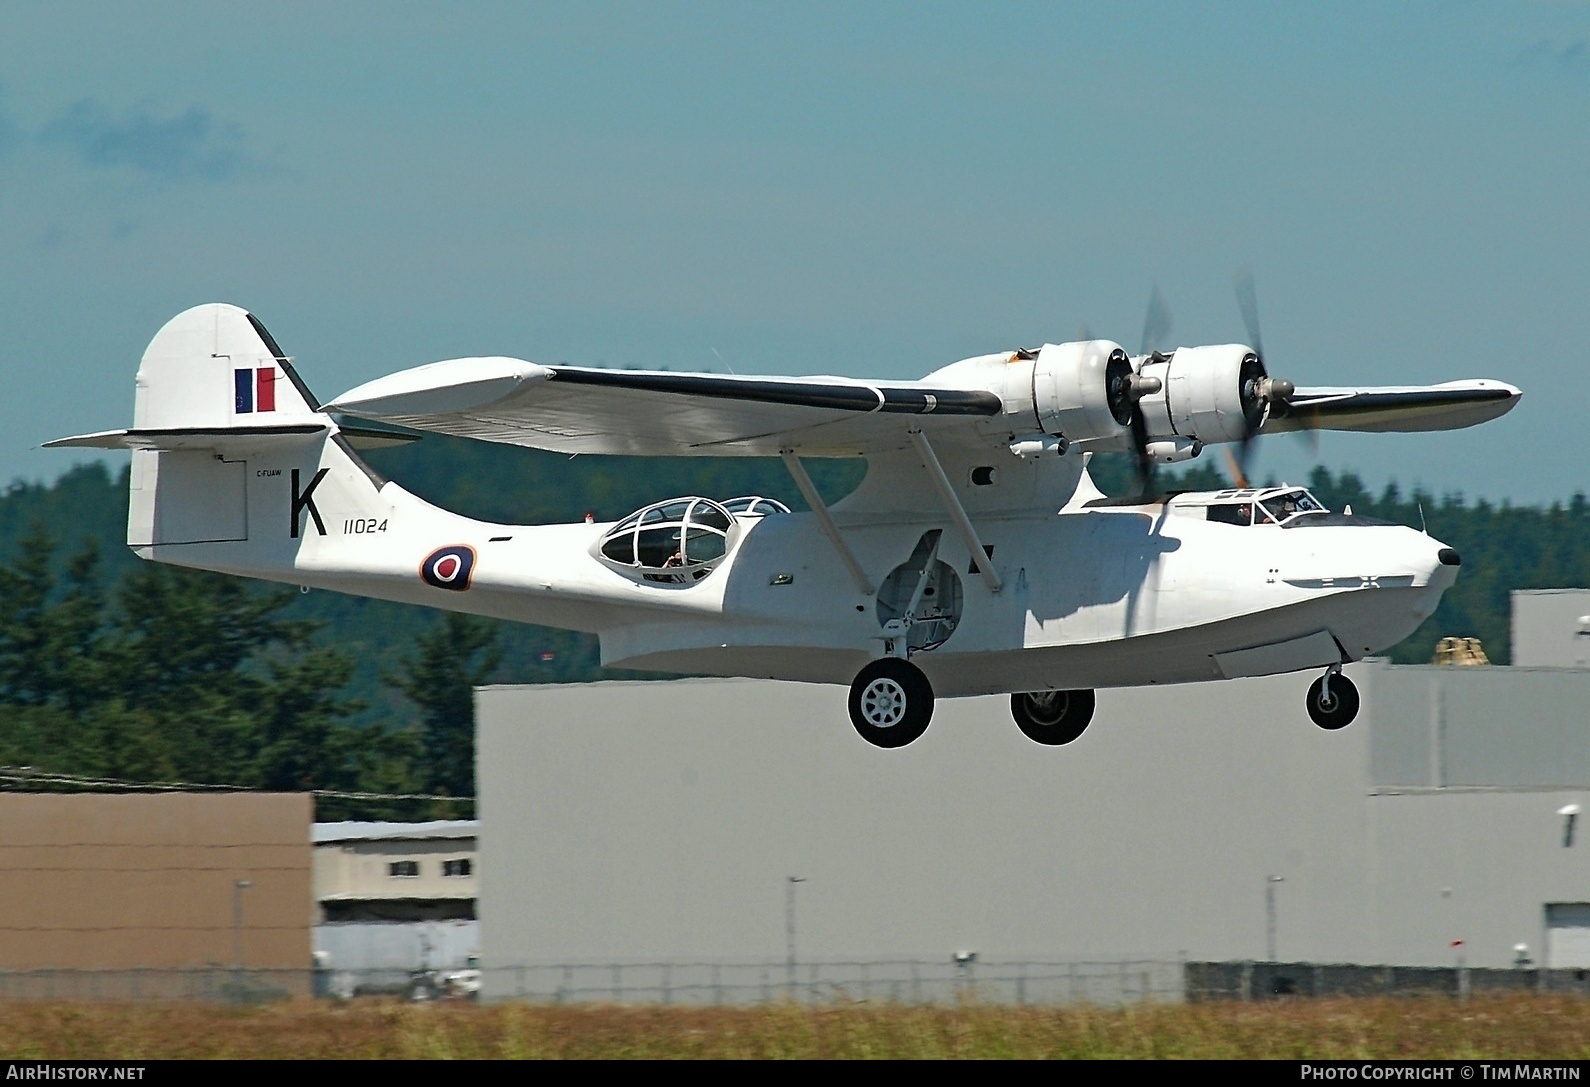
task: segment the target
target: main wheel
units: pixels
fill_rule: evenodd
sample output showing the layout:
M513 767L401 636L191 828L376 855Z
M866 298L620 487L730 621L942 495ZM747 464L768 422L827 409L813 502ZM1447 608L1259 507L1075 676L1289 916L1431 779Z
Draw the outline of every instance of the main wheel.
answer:
M1337 730L1346 727L1354 720L1360 707L1360 697L1355 685L1344 675L1338 673L1330 677L1329 696L1325 695L1325 677L1316 680L1309 689L1306 699L1307 710L1314 723L1322 729Z
M1023 734L1037 743L1054 746L1071 743L1082 735L1092 718L1096 706L1095 692L1090 689L1018 693L1011 696L1012 716Z
M920 669L904 660L891 657L876 660L864 667L852 683L848 703L850 717L856 730L868 742L880 748L896 748L904 746L919 738L927 729L933 712L934 696L930 683Z

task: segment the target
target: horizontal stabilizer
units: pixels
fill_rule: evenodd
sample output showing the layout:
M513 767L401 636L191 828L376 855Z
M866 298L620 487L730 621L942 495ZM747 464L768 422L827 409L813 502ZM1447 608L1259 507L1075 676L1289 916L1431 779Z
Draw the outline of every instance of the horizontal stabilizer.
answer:
M86 448L142 450L259 449L303 441L307 437L329 431L326 423L299 423L261 426L148 428L106 431L57 439L44 443L44 448Z

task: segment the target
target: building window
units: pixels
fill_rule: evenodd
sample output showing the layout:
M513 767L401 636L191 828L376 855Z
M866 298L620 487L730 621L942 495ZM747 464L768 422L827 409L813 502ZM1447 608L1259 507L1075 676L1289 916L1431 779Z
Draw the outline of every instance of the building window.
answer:
M469 877L472 873L472 864L471 859L463 859L443 860L443 877Z
M389 867L389 877L396 878L417 877L419 873L419 865L417 861L411 860L390 862Z

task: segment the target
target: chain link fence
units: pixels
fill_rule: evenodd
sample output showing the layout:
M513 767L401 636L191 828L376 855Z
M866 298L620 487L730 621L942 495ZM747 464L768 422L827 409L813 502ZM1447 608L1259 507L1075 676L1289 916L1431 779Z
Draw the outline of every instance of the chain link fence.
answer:
M451 999L520 1000L542 1003L745 1005L790 1001L813 1004L887 1002L914 1004L1119 1004L1183 1000L1183 964L1156 960L1091 962L874 961L778 963L572 963L444 970L256 969L252 968L0 970L0 1001L191 1001L225 1003L256 1003L299 997L342 999L385 996L416 1000Z
M737 1005L791 1001L806 1003L889 1002L919 1004L970 1002L998 1004L1113 1004L1183 1000L1182 964L1158 959L1098 962L967 961L890 961L728 964L717 963L569 964L495 968L482 971L482 995L487 999L519 999L543 1002L590 1002Z
M193 1002L255 1004L313 995L317 992L318 971L310 970L215 967L192 968L64 969L0 970L0 1001L125 1002Z
M190 968L0 970L0 1001L261 1003L296 998L348 999L378 997L412 1000L519 1000L545 1004L586 1003L744 1006L782 1002L819 1005L861 1003L1115 1006L1153 1002L1247 1001L1315 997L1438 996L1453 998L1504 992L1573 993L1590 996L1590 971L1569 969L1433 967L1239 961L1191 962L1151 959L1096 961L985 961L969 958L959 961L919 960L777 963L562 963L445 970L272 969L213 967Z
M1304 998L1403 996L1443 996L1462 999L1475 995L1514 992L1590 994L1590 971L1579 969L1550 969L1537 967L1483 968L1460 966L1441 967L1236 961L1185 963L1185 999L1190 1001L1257 1000Z

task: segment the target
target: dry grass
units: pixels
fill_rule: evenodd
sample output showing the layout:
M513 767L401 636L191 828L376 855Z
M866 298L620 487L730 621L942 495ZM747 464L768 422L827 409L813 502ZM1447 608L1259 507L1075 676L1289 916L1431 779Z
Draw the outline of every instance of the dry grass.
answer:
M1441 998L1344 999L1257 1004L1146 1005L1121 1009L779 1005L746 1009L642 1006L438 1005L362 1002L342 1006L301 1002L229 1010L196 1004L0 1004L0 1057L102 1059L262 1057L383 1058L1002 1058L1584 1058L1590 1055L1590 1000L1512 995L1459 1002Z

